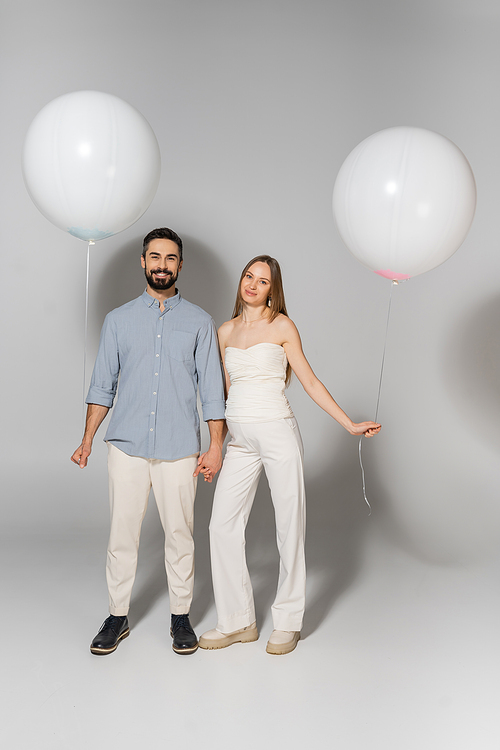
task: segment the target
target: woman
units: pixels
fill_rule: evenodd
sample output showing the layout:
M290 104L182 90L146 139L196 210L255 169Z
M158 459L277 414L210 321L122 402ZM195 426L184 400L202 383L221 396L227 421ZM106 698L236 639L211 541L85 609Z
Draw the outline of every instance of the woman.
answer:
M210 531L212 571L218 620L217 627L201 636L199 646L206 649L223 648L237 642L249 642L258 639L252 589L245 558L245 530L262 467L266 473L275 510L280 567L277 595L272 607L274 629L266 648L268 653L283 654L292 651L299 640L305 604L305 499L303 475L303 448L298 426L284 393L284 389L293 371L310 397L353 435L373 436L380 431L380 425L373 422L353 423L337 404L313 372L303 353L298 331L287 315L279 263L268 255L261 255L249 261L241 276L232 319L220 326L219 337L227 388L226 421L231 437L215 492ZM212 478L209 470L202 470L208 480Z

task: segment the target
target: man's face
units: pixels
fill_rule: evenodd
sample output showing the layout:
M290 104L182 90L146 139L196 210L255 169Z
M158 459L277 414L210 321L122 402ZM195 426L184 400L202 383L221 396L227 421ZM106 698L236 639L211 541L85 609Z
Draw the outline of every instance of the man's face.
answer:
M183 263L179 261L179 249L177 245L174 241L166 239L154 239L149 243L145 257L141 257L141 264L145 271L146 280L149 287L158 291L163 291L169 289L174 286Z

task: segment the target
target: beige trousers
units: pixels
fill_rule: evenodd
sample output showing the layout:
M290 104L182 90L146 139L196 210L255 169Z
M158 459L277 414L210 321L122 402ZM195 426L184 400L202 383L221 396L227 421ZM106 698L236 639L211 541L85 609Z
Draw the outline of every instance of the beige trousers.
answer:
M249 625L256 620L252 588L245 553L245 531L262 468L266 474L275 511L277 544L280 557L278 588L272 608L273 625L276 630L301 631L305 602L305 588L306 578L304 544L305 540L305 495L303 473L303 450L301 436L295 418L286 418L270 422L245 424L226 421L232 438L228 446L215 492L210 529L211 560L215 600L218 616L217 629L226 634Z
M108 464L111 525L107 554L106 574L109 596L109 613L115 615L127 615L136 572L141 525L146 512L150 490L153 490L165 536L165 562L170 600L171 614L183 614L189 612L192 599L194 579L194 548L193 533L194 507L197 479L192 476L197 464L197 454L173 461L152 460L128 455L108 442Z

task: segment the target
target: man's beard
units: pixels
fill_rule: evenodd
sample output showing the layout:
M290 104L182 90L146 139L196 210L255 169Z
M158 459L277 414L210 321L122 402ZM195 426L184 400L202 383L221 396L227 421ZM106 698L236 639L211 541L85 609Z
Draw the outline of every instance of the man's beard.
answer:
M157 268L150 272L145 268L145 274L147 282L150 288L160 291L166 290L171 288L175 283L178 277L178 274L173 274L165 270ZM169 274L164 278L160 279L154 278L153 273L164 273Z

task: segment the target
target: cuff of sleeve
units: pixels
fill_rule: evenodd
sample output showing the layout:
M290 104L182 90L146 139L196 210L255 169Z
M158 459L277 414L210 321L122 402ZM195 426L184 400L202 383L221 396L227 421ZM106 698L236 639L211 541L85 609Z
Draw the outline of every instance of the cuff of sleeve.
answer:
M203 419L205 422L209 420L223 420L225 417L225 403L222 399L222 401L216 401L202 404Z
M111 408L113 404L114 395L95 386L91 386L88 392L86 400L86 404L95 404L105 406Z

